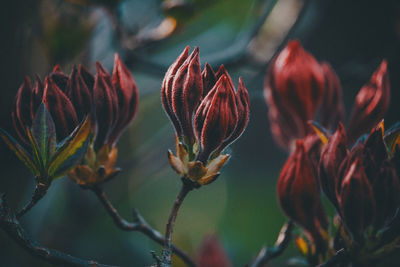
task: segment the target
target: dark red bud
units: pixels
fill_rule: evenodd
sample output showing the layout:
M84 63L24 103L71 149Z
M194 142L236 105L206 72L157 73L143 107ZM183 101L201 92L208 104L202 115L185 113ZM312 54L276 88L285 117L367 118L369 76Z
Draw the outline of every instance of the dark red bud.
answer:
M82 66L79 66L79 70L76 66L74 66L70 75L66 88L66 94L69 98L74 106L77 116L79 122L82 121L85 116L89 114L92 110L92 93L93 87L86 83L82 75L84 71Z
M172 109L181 125L182 133L190 144L194 143L195 139L192 122L193 114L201 99L203 94L203 85L199 55L199 50L197 46L189 57L184 61L177 71L172 86Z
M62 72L60 67L57 64L55 68L54 66L53 72L50 73L49 76L55 83L59 89L65 93L66 93L67 89L67 85L69 78L69 77Z
M290 149L292 141L298 138L303 138L309 132L308 121L313 119L317 110L320 106L324 94L325 82L324 72L320 64L316 61L314 57L303 49L298 41L291 41L288 44L271 63L268 69L264 87L265 98L269 108L269 116L271 123L271 129L275 139L286 149Z
M200 267L228 267L232 266L228 256L221 243L219 239L216 235L211 235L204 238L204 239L197 253L197 265Z
M139 95L138 89L136 84L129 70L122 62L117 54L115 54L115 58L113 74L113 86L116 92L118 99L118 116L115 127L111 133L108 141L112 144L116 142L124 129L133 119L136 113L138 105Z
M313 241L317 246L321 246L323 241L318 227L324 224L321 220L321 209L322 205L320 197L320 190L312 163L309 158L302 140L298 140L294 151L288 159L282 169L278 180L277 187L278 200L281 207L287 216L307 231Z
M228 72L224 66L225 65L221 64L216 74L216 79L218 80L221 76L226 75L226 77L227 77L230 84L231 84L232 88L234 88L234 85L232 80Z
M321 154L319 166L319 176L321 187L323 191L328 198L334 205L337 208L339 208L336 196L336 186L338 178L339 167L347 155L348 154L347 147L347 138L344 127L340 122L335 133L330 137L328 142L323 150Z
M373 74L369 82L362 87L356 97L353 107L349 124L348 130L349 140L352 144L358 137L367 132L381 120L389 107L390 99L390 86L389 77L387 69L387 64L386 60L383 60L380 66Z
M386 224L394 215L400 204L400 183L394 165L388 160L386 160L382 163L378 177L374 180L373 187L374 194L376 202L376 217L374 225L377 230Z
M25 128L31 126L33 118L31 113L30 104L32 100L32 90L31 83L29 77L26 77L23 83L20 87L17 94L14 102L14 106L12 112L12 118L14 127L16 131L20 138L26 142L27 138L25 131Z
M61 91L54 81L48 77L45 81L43 96L42 100L45 104L53 119L55 123L57 139L60 141L66 137L75 129L78 124L77 116L73 105L69 99L62 90Z
M371 132L367 138L364 144L364 151L366 152L370 152L371 157L370 160L372 160L376 166L380 166L384 160L388 158L387 149L383 138L384 132L383 125L383 121L377 125ZM368 170L367 172L367 176L369 176ZM364 163L368 165L367 161Z
M238 114L236 105L235 92L230 83L226 75L223 75L217 82L213 89L208 94L205 99L203 99L195 115L194 121L197 137L200 142L200 150L198 159L204 163L207 161L210 154L216 150L222 143L222 142L232 134L236 126L238 118Z
M335 129L339 122L343 121L345 111L344 108L342 98L342 88L338 77L332 68L328 63L324 62L322 64L322 68L325 74L325 91L322 102L320 112L320 121L322 125L330 129Z
M31 104L30 102L31 116L32 120L34 119L36 112L41 104L42 102L44 89L44 85L42 81L38 75L36 75L36 80L35 84L33 88L32 95Z
M202 73L203 83L203 97L205 97L208 93L214 86L217 80L217 79L216 75L211 66L207 63L205 63L205 65L204 69Z
M189 50L189 46L188 45L175 61L169 68L166 73L163 80L161 91L161 98L164 109L167 114L172 122L174 126L177 136L182 137L182 129L179 121L173 110L172 105L172 96L173 86L172 88L173 83L176 73L185 60L187 59Z
M372 224L375 215L376 205L372 187L366 175L362 162L358 157L350 164L346 171L341 184L341 192L338 200L341 211L342 219L355 240L359 242L363 240L363 235L365 228Z
M320 138L317 134L313 133L314 134L309 134L304 138L303 139L304 146L306 150L306 152L314 168L315 172L315 176L317 177L318 171L317 171L323 144Z
M97 72L95 77L95 81L93 91L93 95L96 112L97 130L95 144L95 148L98 149L104 144L107 143L107 139L115 123L116 118L118 114L118 100L115 91L113 90L111 78L110 74L107 72L99 62L97 62L96 65Z
M233 133L226 139L224 140L219 149L221 151L241 136L247 126L249 120L250 110L250 105L249 96L246 88L240 76L239 81L238 89L236 93L236 104L238 116L237 123Z

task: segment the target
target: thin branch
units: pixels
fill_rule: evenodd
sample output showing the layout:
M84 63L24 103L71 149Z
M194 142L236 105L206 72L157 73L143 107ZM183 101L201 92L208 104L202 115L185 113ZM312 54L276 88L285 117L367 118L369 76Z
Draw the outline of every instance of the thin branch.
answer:
M30 201L16 214L16 219L18 220L32 208L38 203L38 201L42 199L47 192L47 188L48 189L50 185L39 183L38 183L35 188L35 190Z
M165 266L171 266L172 246L172 235L173 229L178 212L185 198L190 191L194 189L193 183L190 182L183 178L182 180L183 182L182 187L174 203L170 213L166 227L165 238L166 241L162 252L162 256L163 264L165 264Z
M30 238L26 232L22 227L17 219L15 214L11 210L8 206L4 194L0 196L0 228L2 228L10 238L11 238L32 255L49 263L59 266L91 267L111 267L110 265L106 265L90 260L85 260L78 258L72 256L61 252L57 250L45 247L41 245L36 241Z
M251 267L259 267L263 266L267 263L272 259L278 257L287 247L290 241L292 236L292 232L294 228L294 222L290 221L284 225L281 229L278 237L274 246L272 247L265 246L259 253L258 255L251 265Z
M125 231L136 231L140 232L144 234L154 241L161 245L165 245L166 243L163 235L159 232L151 227L144 219L135 208L133 211L134 222L129 222L122 218L116 209L108 199L104 191L99 187L90 188L96 195L110 216L113 220L116 226ZM188 266L195 267L196 265L195 263L186 252L174 245L172 245L172 251L185 262Z
M331 267L338 266L336 267L342 266L346 266L348 262L349 256L346 250L344 249L340 249L334 256L325 262L317 266L318 267Z

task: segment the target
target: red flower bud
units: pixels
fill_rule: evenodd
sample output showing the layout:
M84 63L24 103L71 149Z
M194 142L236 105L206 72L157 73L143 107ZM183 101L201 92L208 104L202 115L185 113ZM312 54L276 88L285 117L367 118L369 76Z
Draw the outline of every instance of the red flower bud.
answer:
M227 76L223 75L217 82L213 89L212 89L202 101L195 115L194 120L197 138L200 140L200 150L198 159L204 163L208 160L209 156L213 152L222 144L224 140L230 137L235 130L238 119L238 114L236 105L235 92L231 85Z
M390 84L386 60L383 60L380 66L373 74L369 82L362 87L357 95L352 111L348 129L349 140L352 144L359 136L368 131L381 120L389 107L390 99Z
M113 89L110 75L103 67L98 61L96 67L97 71L94 84L93 95L96 112L97 132L96 130L95 148L98 149L104 144L107 143L109 134L114 126L116 118L118 114L118 100L115 92Z
M197 253L197 263L199 267L228 267L232 266L232 265L226 252L222 246L219 239L216 235L210 235L203 240L201 245Z
M75 65L73 68L67 83L65 91L67 95L73 104L78 117L78 121L82 121L84 117L92 111L92 93L94 82L94 77L85 69L81 65L77 68ZM90 80L85 79L84 76L89 79Z
M278 200L281 207L287 216L307 231L307 232L314 243L320 249L323 244L323 239L320 232L320 226L325 227L325 214L321 214L322 210L322 205L320 197L320 191L319 186L313 165L308 156L303 142L302 140L298 140L294 151L288 159L282 169L278 180L277 187Z
M120 135L123 130L133 119L136 113L138 105L139 95L137 86L129 70L122 62L117 54L115 54L115 58L113 74L113 86L115 91L118 98L118 117L115 119L117 120L115 126L110 135L109 140L110 143L113 144L117 141Z
M205 97L208 93L214 86L217 80L217 77L214 71L211 66L207 63L206 62L204 69L202 73L203 83L203 97Z
M76 113L73 105L69 98L65 94L56 84L51 78L46 78L45 83L42 102L44 102L54 121L55 122L57 139L61 140L68 136L78 125L78 121Z
M325 78L324 71L321 66L312 55L308 53L303 49L298 41L291 41L288 44L271 63L268 69L264 90L266 101L269 106L269 116L273 135L279 144L288 149L293 141L298 138L303 138L309 132L307 122L313 119L316 112L322 102L325 89Z
M176 72L172 86L172 109L181 126L183 136L187 138L188 143L193 144L195 139L192 122L193 114L201 99L203 94L203 86L200 62L199 57L199 50L197 46L192 53L182 64Z
M181 54L169 68L166 73L162 84L161 93L161 98L164 109L172 122L174 126L177 136L180 137L183 135L179 120L173 110L172 103L172 93L173 87L172 87L175 75L179 68L187 58L188 56L189 47L187 46Z
M249 120L250 111L250 107L249 96L241 77L240 76L239 81L238 89L235 96L236 100L236 105L237 109L238 117L237 123L233 133L228 138L224 140L219 149L221 151L237 139L238 139L245 129Z
M382 163L378 177L374 181L372 185L376 202L376 217L374 225L376 229L379 229L387 223L394 215L400 204L400 184L399 179L394 166L389 160L386 160Z
M362 241L364 231L367 226L371 225L374 219L376 207L375 200L372 187L366 175L362 162L360 158L356 158L348 167L344 174L343 181L342 179L340 194L338 198L338 201L341 212L342 219L355 240L359 242Z
M27 137L25 132L25 128L31 126L33 118L31 112L32 93L32 89L30 79L26 77L23 84L20 87L16 96L14 103L14 107L12 111L12 118L14 127L16 131L20 137L25 142L27 142Z
M332 68L327 62L322 62L322 67L325 74L325 91L322 102L320 112L320 116L319 120L324 127L329 128L336 128L339 122L343 121L345 111L344 108L342 98L342 88L338 77Z
M340 122L338 128L334 134L330 137L328 142L321 154L319 166L319 177L322 190L335 207L338 208L338 204L336 196L336 188L337 178L340 166L342 162L348 154L347 147L347 138L344 127Z
M37 110L42 102L44 89L44 85L42 81L39 76L36 76L36 82L34 87L33 87L31 103L30 102L31 115L32 121L35 116Z

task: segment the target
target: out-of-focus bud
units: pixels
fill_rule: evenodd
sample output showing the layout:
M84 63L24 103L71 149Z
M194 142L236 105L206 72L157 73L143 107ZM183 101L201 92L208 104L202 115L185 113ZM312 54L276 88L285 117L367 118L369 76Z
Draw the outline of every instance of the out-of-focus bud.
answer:
M90 109L95 111L97 126L95 130L96 135L93 144L89 148L87 152L83 163L72 170L68 175L79 184L83 186L90 187L104 182L116 176L121 170L115 166L117 155L117 149L115 145L119 138L122 132L133 119L137 110L139 95L137 86L129 70L122 62L116 53L114 64L113 75L111 76L103 67L100 63L96 63L97 71L95 79L86 71L81 66L78 71L79 75L79 82L75 82L74 90L80 89L86 93L87 91L85 87L78 87L79 84L85 85L92 84L93 88L88 90L93 96L94 106ZM89 99L78 101L78 95L75 103L83 103Z
M92 112L92 94L94 82L94 78L92 74L87 71L81 64L79 67L74 66L71 73L66 85L65 92L68 97L71 101L74 106L78 119L78 121L82 121L83 117Z
M110 144L114 144L118 139L122 132L125 128L133 119L136 114L139 99L139 95L137 86L129 70L122 62L117 54L115 54L115 58L113 74L113 79L112 83L118 100L118 114L114 128L110 134L109 141Z
M226 75L222 75L212 90L207 95L201 103L195 114L194 121L197 137L200 142L200 151L198 156L198 160L206 164L210 155L221 146L222 142L230 137L233 133L236 127L238 120L238 114L236 105L235 92L230 83Z
M381 165L380 171L378 176L374 181L372 185L376 202L376 218L374 224L375 228L379 229L385 225L394 215L400 204L400 186L399 179L394 166L389 160L385 160Z
M366 175L362 162L360 158L356 158L349 166L345 172L341 185L340 194L338 198L338 203L341 211L341 215L345 224L352 235L353 239L359 242L363 241L364 230L373 222L375 217L376 205L372 187Z
M311 161L308 157L302 140L298 140L296 144L296 148L286 162L282 169L278 180L277 189L278 199L281 207L287 216L304 229L308 234L312 242L319 251L323 250L327 247L322 234L326 223L321 218L322 207L320 195L320 190L314 168Z
M335 133L330 137L328 142L321 154L319 166L319 177L322 190L335 207L338 208L338 204L336 196L336 187L338 172L340 166L342 162L345 158L348 153L347 148L347 138L344 127L340 122L339 125Z
M14 104L14 107L12 111L12 118L14 127L20 138L26 143L28 142L27 139L25 127L31 127L33 118L31 110L32 94L32 89L30 80L27 76L23 83L20 87L16 96Z
M62 140L72 132L77 126L79 122L78 121L74 106L70 100L65 94L57 85L52 78L46 78L44 87L43 100L47 108L52 116L55 123L58 140Z
M232 265L226 252L220 242L219 238L215 235L209 235L211 236L206 236L203 240L201 245L197 252L197 259L196 261L199 267L231 267Z
M386 60L383 60L379 67L373 74L369 82L362 87L356 97L351 114L348 130L349 141L351 145L358 137L367 132L382 119L389 106L390 100L390 84Z
M345 112L342 99L342 89L340 81L338 77L332 68L328 63L324 62L321 64L323 70L325 74L325 91L320 109L319 120L323 126L329 129L335 129L339 122L343 121Z
M313 119L322 101L325 90L325 75L323 69L313 56L305 51L301 46L298 40L288 42L289 43L270 64L268 69L264 87L265 98L269 108L269 116L272 132L274 137L279 144L286 149L290 149L295 139L305 137L309 131L307 122Z
M118 101L116 93L112 86L111 76L103 67L98 61L96 64L96 69L97 71L93 91L93 96L96 113L96 117L97 127L95 141L95 149L97 150L101 148L102 146L108 142L108 137L115 124L116 118L118 115Z

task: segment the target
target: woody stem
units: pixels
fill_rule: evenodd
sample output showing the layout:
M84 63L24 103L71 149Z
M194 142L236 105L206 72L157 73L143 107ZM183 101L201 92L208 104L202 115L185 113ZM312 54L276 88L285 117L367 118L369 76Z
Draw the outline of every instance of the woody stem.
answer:
M183 184L179 193L174 203L170 213L166 227L165 238L166 241L162 252L162 261L164 265L162 266L171 266L172 246L172 235L173 229L178 212L185 198L190 191L194 189L193 184L189 182L185 181L187 180L182 178Z
M49 185L41 183L38 183L35 188L35 190L31 199L16 215L17 221L33 207L37 204L37 202L43 198L46 193L48 188L49 188Z

